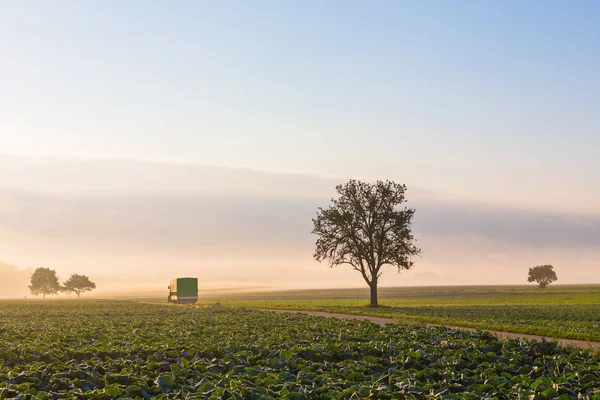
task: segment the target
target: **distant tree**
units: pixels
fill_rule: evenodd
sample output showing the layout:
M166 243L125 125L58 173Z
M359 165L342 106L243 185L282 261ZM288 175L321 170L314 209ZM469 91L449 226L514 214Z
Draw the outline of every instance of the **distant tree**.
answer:
M528 282L537 282L540 288L545 288L551 283L558 279L556 273L553 269L553 265L540 265L529 269Z
M85 292L90 291L96 288L96 284L89 279L90 278L84 275L72 274L67 281L63 284L62 291L70 293L76 293L79 299L81 293Z
M57 294L61 289L57 276L55 271L48 268L37 268L34 272L31 277L31 282L28 287L31 293L36 296L42 294L44 299L46 295Z
M415 210L407 207L397 208L405 202L405 185L387 181L378 181L373 184L351 180L345 184L336 186L336 190L339 195L327 209L319 208L312 233L318 235L314 257L319 262L329 258L330 267L347 264L360 273L370 288L370 306L378 307L377 289L383 266L388 265L396 267L399 273L402 269L410 269L413 265L412 258L422 251L413 244L414 238L411 232L411 223Z

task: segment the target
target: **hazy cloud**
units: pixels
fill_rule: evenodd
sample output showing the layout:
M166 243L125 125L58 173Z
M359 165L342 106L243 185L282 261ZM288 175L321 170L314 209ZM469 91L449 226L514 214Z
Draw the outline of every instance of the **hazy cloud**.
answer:
M562 213L536 212L470 204L439 203L422 205L418 208L415 225L418 231L428 235L437 236L479 236L518 246L528 246L582 248L600 248L600 215L591 215L571 214L566 211Z
M96 276L114 277L144 269L144 278L164 279L169 274L202 269L207 279L216 279L226 271L229 278L253 284L268 281L270 285L290 283L312 285L314 271L324 271L325 266L312 261L314 238L310 233L317 207L327 205L336 185L344 180L306 175L206 167L190 164L176 164L121 160L86 160L0 156L0 166L5 172L0 179L0 257L24 265L51 262L59 266L71 265L81 271L92 270ZM599 260L600 236L600 216L515 210L496 206L461 203L448 200L429 191L409 186L409 204L417 209L414 229L424 256L417 261L417 269L397 278L387 274L388 282L442 283L453 277L452 283L492 283L486 268L514 268L520 270L539 262L563 263L566 272L576 280L600 278L592 272ZM343 284L342 278L353 273L326 272L336 279L331 284ZM511 274L493 277L505 284ZM420 272L418 268L424 266L427 272Z
M41 236L72 238L86 238L99 241L111 241L144 247L178 249L218 248L253 243L259 248L263 245L294 246L307 242L317 207L326 205L329 198L270 197L173 193L139 195L122 193L111 196L98 196L54 197L14 192L0 192L0 223L2 227ZM500 246L533 247L553 247L575 249L600 248L600 216L544 213L497 208L480 208L468 204L462 205L441 202L437 204L412 202L417 211L414 227L417 236L448 237L478 237L496 241Z
M0 137L12 137L16 135L16 129L13 125L9 125L8 124L4 125L0 125Z
M15 266L0 261L0 296L14 296L21 295L29 283L30 277L34 270L30 268L26 269L20 269Z

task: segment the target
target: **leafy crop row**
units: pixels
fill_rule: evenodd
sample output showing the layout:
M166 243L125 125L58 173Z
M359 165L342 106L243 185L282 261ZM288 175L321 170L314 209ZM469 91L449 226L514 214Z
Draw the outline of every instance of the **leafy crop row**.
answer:
M485 329L541 335L553 337L594 341L600 341L600 304L540 304L476 305L433 305L389 306L376 309L368 307L347 305L345 300L330 301L325 305L319 305L314 302L294 301L260 301L228 302L234 305L262 308L323 311L352 314L382 316L404 320L463 326Z
M438 318L443 321L467 322L482 328L495 328L500 330L507 329L514 331L526 333L536 333L549 336L588 340L600 340L600 304L573 304L569 305L515 305L493 306L462 306L440 307L395 307L392 312L402 315L430 318Z
M501 341L488 334L401 325L378 326L368 322L318 318L299 315L284 315L232 308L170 306L121 302L83 302L3 302L0 306L0 398L86 398L103 399L126 398L298 399L397 398L422 399L429 398L464 399L496 398L503 399L600 398L600 356L589 351L565 350L545 342Z

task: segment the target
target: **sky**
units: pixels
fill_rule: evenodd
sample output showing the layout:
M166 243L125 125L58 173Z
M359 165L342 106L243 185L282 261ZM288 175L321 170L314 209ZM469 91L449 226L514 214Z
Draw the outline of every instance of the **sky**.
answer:
M337 184L348 178L390 179L406 183L417 210L415 224L424 252L412 272L400 275L390 272L384 284L521 282L520 276L487 274L487 268L523 270L537 263L555 262L566 282L599 281L600 160L600 75L600 3L593 1L459 1L328 1L277 2L273 1L78 2L0 1L0 200L2 204L0 258L12 272L49 264L65 275L78 268L113 282L121 276L136 277L145 269L148 284L160 284L172 271L210 275L215 284L324 286L362 285L352 271L331 271L311 259L310 219L318 206L325 205ZM56 209L68 214L59 219Z

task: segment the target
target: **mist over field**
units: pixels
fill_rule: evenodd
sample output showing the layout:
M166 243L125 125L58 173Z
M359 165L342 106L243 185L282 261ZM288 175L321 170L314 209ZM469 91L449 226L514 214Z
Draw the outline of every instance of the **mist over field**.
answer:
M169 280L181 276L198 276L201 290L364 287L363 278L348 268L331 269L312 260L314 238L310 233L318 206L326 207L336 185L348 177L325 177L294 173L203 166L199 164L127 159L97 159L0 155L0 261L0 296L24 296L31 271L39 266L54 268L62 280L72 273L87 274L99 284L95 295L131 290L163 292ZM424 255L415 260L415 269L398 274L390 268L385 271L381 286L467 284L525 284L527 268L537 264L550 263L554 265L561 283L600 283L600 213L572 213L566 211L521 209L506 205L475 203L446 197L406 181L408 204L417 209L413 230ZM402 180L401 174L390 174L389 179Z

